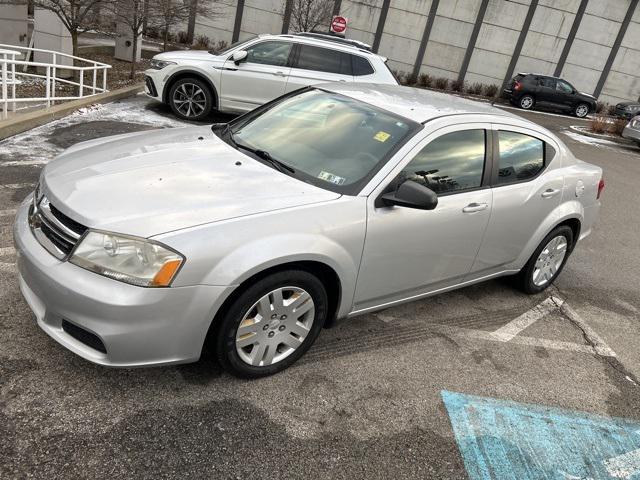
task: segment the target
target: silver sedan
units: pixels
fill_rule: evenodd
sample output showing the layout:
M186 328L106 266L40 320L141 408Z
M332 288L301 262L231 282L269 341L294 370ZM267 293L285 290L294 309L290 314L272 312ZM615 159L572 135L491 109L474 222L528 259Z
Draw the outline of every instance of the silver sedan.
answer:
M514 275L523 291L536 294L554 282L577 243L590 233L598 214L603 183L601 168L577 160L558 138L544 128L487 105L406 87L333 84L293 92L223 125L135 133L85 142L68 149L44 168L38 188L20 207L14 227L21 290L43 330L61 344L86 359L102 365L126 367L198 361L206 341L212 344L221 363L237 376L254 377L272 374L289 366L302 356L326 325L334 319L354 316L505 275Z

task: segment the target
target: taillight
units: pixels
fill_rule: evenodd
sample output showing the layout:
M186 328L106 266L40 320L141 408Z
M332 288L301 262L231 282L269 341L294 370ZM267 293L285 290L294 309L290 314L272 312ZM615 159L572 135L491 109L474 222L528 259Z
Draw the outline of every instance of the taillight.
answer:
M601 194L605 187L605 182L603 178L599 181L598 185L597 194L597 199L600 199Z
M520 90L522 86L520 82L516 81L514 83L514 90Z

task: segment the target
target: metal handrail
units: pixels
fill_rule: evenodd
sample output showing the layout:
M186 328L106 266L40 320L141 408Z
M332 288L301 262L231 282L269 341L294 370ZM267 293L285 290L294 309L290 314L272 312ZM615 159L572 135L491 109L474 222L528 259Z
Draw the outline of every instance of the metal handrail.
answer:
M55 51L34 48L0 44L0 83L1 89L0 106L2 106L2 118L7 119L9 103L13 112L15 112L17 103L38 102L45 102L48 108L56 101L72 100L79 99L105 92L107 92L107 71L111 65ZM41 97L23 98L16 98L16 87L20 82L18 77L44 78L45 82L45 95ZM62 83L78 87L77 95L56 96L55 89L57 83ZM28 61L31 52L42 52L52 54L52 63ZM57 77L60 70L79 72L77 81ZM77 60L90 64L85 66L68 65L57 63L62 58ZM46 74L26 73L27 67L44 68ZM86 71L93 72L91 85L84 84ZM100 70L102 74L102 86L99 86L97 77ZM25 60L16 60L16 56L20 55L25 53ZM16 71L16 65L23 66L23 72ZM9 85L12 89L9 96ZM90 93L85 93L86 89Z

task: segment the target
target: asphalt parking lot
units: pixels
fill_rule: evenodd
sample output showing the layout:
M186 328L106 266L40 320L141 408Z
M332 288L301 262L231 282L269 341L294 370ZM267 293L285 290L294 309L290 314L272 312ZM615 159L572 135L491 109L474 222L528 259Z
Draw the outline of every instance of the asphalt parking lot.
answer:
M166 110L139 96L118 103L88 109L0 143L0 478L188 478L481 478L469 467L475 457L487 460L486 470L496 478L633 478L640 470L640 430L640 212L635 203L640 182L640 148L590 140L571 133L567 127L586 123L575 118L532 112L521 115L558 133L577 157L604 168L606 185L600 219L593 234L577 247L554 287L537 296L526 296L513 289L507 280L493 281L345 321L325 331L302 361L283 373L256 381L240 381L226 374L208 357L192 365L147 369L115 370L92 365L59 346L38 328L18 289L11 229L16 206L33 188L43 164L64 148L82 140L136 130L181 125ZM581 435L589 452L578 455L579 440L567 447L563 426L584 425L596 421L597 427ZM566 465L551 472L549 453L530 446L538 436L552 448L565 448ZM599 445L594 432L614 431L619 447L613 454ZM518 474L518 459L527 453L538 467L527 477ZM492 461L498 452L510 461L500 471ZM467 418L459 412L463 402L467 412L480 412ZM504 454L506 430L512 444ZM597 477L596 472L607 470L611 477ZM481 412L494 416L483 424ZM627 449L632 456L617 458Z

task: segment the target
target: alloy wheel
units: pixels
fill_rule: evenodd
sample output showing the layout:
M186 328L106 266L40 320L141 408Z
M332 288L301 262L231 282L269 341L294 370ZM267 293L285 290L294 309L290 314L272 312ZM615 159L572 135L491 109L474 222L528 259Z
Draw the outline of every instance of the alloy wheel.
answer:
M173 96L173 102L177 110L186 117L194 117L200 115L206 108L206 101L207 103L205 92L197 85L189 83L184 83L175 89Z
M526 96L521 99L520 104L523 109L528 109L532 107L533 105L533 100L530 96Z
M305 338L309 335L314 321L315 307L312 296L302 288L291 286L276 289L263 296L244 314L236 333L236 350L239 356L245 363L255 366L268 366L279 362L290 355L304 343Z
M560 268L566 255L568 246L566 238L562 235L558 235L549 241L543 249L537 259L534 267L532 279L534 284L539 287L544 286L552 280Z
M581 118L585 117L588 113L588 107L585 105L582 104L578 106L576 110L576 116L580 118Z

